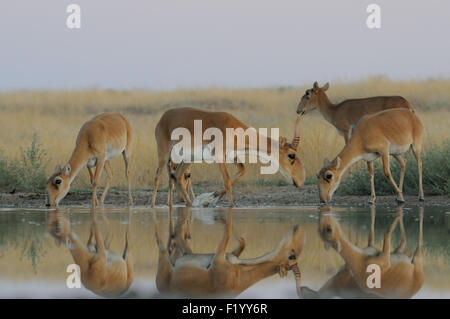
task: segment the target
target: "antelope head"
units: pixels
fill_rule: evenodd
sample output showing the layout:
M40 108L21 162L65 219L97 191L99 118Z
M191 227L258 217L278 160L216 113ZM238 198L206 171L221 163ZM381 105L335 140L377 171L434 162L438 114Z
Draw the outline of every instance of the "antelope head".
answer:
M50 212L50 214L48 222L48 232L51 234L55 241L55 243L58 247L63 242L64 242L67 236L71 231L71 228L70 223L66 218L62 216L62 214L56 211L57 212Z
M312 111L321 104L322 98L325 94L325 92L329 87L329 83L326 83L321 89L317 82L313 83L313 88L306 90L299 103L297 109L297 114L304 115Z
M319 188L319 194L321 202L324 203L331 201L333 195L335 191L339 185L341 176L341 171L340 169L341 165L341 161L340 157L337 157L331 162L325 159L323 168L317 173L317 177L319 180L318 186Z
M47 180L46 197L46 207L53 207L57 206L60 201L65 197L68 192L70 188L70 176L71 168L68 163L63 169L58 165L55 169L55 171L51 177Z
M188 208L180 207L179 210L179 214L176 225L174 227L172 217L170 219L169 224L169 232L168 251L173 260L175 260L179 257L187 253L192 253L193 249L193 246L191 234L191 221L190 223L191 213Z
M291 264L292 260L297 260L301 253L303 249L305 241L305 235L302 229L299 225L295 225L291 233L286 236L278 245L277 249L279 261L278 268L279 275L283 277L287 274L287 271L291 268Z
M340 238L341 240L341 229L338 222L334 217L330 216L325 216L321 215L319 221L319 234L324 243L325 249L329 249L330 246L334 248L339 253L341 249Z
M297 154L297 149L292 147L295 142L295 136L293 143L288 143L285 137L280 137L279 144L279 158L280 170L284 176L292 181L293 185L297 187L301 187L304 183L305 179L305 169ZM296 145L298 146L298 141Z
M170 159L168 160L169 164L168 166L169 172L169 178L174 179L172 180L176 181L176 171L178 167L181 164L177 164L175 163ZM183 186L183 187L187 189L187 184L191 177L191 175L190 170L187 170L182 178L181 182Z

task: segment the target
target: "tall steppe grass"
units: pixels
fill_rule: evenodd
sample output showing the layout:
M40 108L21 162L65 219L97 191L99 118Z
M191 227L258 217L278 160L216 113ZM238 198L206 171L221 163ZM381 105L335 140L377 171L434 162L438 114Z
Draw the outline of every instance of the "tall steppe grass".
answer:
M132 184L134 188L148 188L152 186L157 160L157 146L154 136L154 128L163 112L171 108L190 106L210 110L218 110L230 112L249 126L270 128L278 126L281 135L292 138L296 106L302 94L307 87L293 87L246 89L221 89L217 88L165 91L132 90L128 91L94 89L55 91L14 91L0 93L0 174L11 174L8 163L22 157L22 151L29 148L35 138L41 145L41 150L46 152L39 170L49 175L57 164L65 164L71 155L77 134L82 124L97 114L107 111L121 112L128 118L134 128L135 140L131 163L132 169ZM376 77L353 83L330 82L329 97L332 102L339 102L345 99L381 95L401 95L410 101L425 125L425 153L431 146L439 148L450 135L450 79L394 82L382 77ZM321 115L316 112L303 118L299 155L305 166L308 180L315 178L316 171L320 169L325 158L332 158L344 147L343 139ZM192 171L194 183L205 181L221 184L221 177L215 165L203 164L195 166ZM247 172L242 179L242 183L280 183L281 175L260 175L258 165L248 165ZM123 162L119 158L112 161L114 173L113 187L125 187ZM74 183L75 188L90 188L87 170L83 170ZM36 189L26 185L35 183L34 177L21 174L21 188ZM14 188L2 179L0 186L3 190ZM39 181L37 189L42 189Z

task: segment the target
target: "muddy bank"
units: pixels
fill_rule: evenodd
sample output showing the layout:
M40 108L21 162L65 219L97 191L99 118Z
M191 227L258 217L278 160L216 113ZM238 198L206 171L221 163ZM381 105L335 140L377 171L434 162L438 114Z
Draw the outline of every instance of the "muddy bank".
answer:
M236 207L259 206L294 206L315 205L319 204L319 197L316 185L307 185L298 190L292 186L254 186L246 184L233 187L233 198ZM45 201L45 194L16 193L12 194L6 193L0 193L0 206L5 206L24 207L28 206L37 207L44 207ZM405 198L407 205L416 206L450 206L450 197L446 196L427 196L425 202L419 202L417 196L411 196L407 195ZM90 190L81 192L70 192L59 205L63 206L84 206L90 204L91 194ZM344 196L334 195L331 205L344 206L350 206L367 205L368 196ZM127 204L127 192L122 190L111 189L105 201L105 205L123 206ZM135 205L149 205L153 194L152 190L134 190L133 194ZM196 194L218 190L220 186L216 185L201 184L194 187ZM377 205L396 205L394 194L393 196L377 196ZM158 191L157 202L157 206L161 206L166 204L167 196L167 190ZM228 202L225 196L218 204L218 206L227 206ZM175 191L174 198L174 204L178 204L178 197Z

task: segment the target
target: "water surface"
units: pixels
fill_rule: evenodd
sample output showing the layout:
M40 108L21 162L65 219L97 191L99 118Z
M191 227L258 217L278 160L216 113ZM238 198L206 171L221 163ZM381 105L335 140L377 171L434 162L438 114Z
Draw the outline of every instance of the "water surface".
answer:
M50 232L51 212L43 209L16 209L2 208L0 212L0 298L97 298L98 296L84 287L69 289L65 283L68 277L67 266L74 263L72 256L64 243L58 246ZM333 249L326 250L318 232L319 207L273 207L269 208L233 208L233 232L228 251L237 247L239 237L244 237L247 245L239 258L253 258L269 253L297 224L304 230L306 241L298 261L302 274L302 285L317 290L329 279L335 275L344 262L341 256ZM145 207L121 208L108 207L96 211L106 217L97 218L100 232L105 236L108 229L112 237L110 250L122 255L127 230L129 230L129 245L134 272L133 283L123 297L136 298L162 298L155 285L158 255L152 210ZM407 243L406 254L414 254L419 238L419 217L423 213L423 266L425 279L422 288L415 294L414 298L450 298L450 251L449 247L450 229L450 213L446 207L402 208ZM385 233L399 212L397 207L381 207L374 209L367 207L334 207L325 213L335 217L349 241L359 247L366 247L373 217L374 217L374 248L381 249ZM228 210L223 208L211 209L203 208L191 210L190 225L193 252L198 253L214 253L222 237ZM240 294L240 298L297 298L294 276L290 271L287 276L282 278L277 274L264 279ZM69 221L72 230L84 244L90 235L92 216L90 210L85 208L61 208L57 215ZM169 233L169 208L156 208L157 227L165 243ZM393 249L400 243L400 231L398 226L393 233L392 244ZM180 210L174 207L173 216L175 225L179 218Z

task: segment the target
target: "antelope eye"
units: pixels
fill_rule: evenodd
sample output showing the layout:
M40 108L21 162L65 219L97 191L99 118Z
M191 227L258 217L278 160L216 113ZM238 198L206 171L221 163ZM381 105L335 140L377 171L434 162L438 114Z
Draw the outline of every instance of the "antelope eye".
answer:
M60 179L56 179L55 182L56 185L58 185L62 183L62 180Z
M296 158L295 154L288 154L288 156L291 160L295 160L295 156Z
M326 177L327 180L331 180L333 176L332 174L327 174Z

